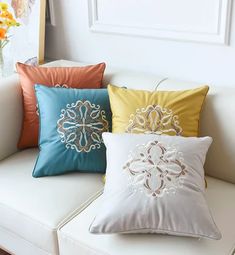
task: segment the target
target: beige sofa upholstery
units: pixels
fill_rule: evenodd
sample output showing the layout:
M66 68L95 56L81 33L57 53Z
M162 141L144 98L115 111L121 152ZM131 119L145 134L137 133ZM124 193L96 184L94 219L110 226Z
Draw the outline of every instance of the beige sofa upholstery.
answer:
M32 169L34 165L38 151L37 149L30 149L19 152L0 162L0 245L15 254L58 254L57 229L63 225L98 196L103 186L102 179L100 174L88 175L90 174L71 174L62 176L39 178L36 179L32 177ZM19 244L15 245L16 239Z
M4 80L0 80L0 117L1 121L0 130L0 247L16 255L32 255L56 254L71 255L75 254L84 255L104 254L115 255L124 254L133 255L140 254L153 255L164 254L169 255L188 254L231 255L235 245L235 225L234 221L235 209L234 199L235 195L235 179L235 137L232 130L235 125L235 89L215 88L212 85L202 114L201 135L211 135L214 141L209 153L206 168L207 174L214 177L208 177L208 187L206 195L214 217L224 237L219 241L201 240L190 238L173 237L160 235L93 235L88 232L88 228L99 206L100 198L96 199L101 193L103 186L100 174L85 174L75 173L53 177L47 177L35 179L31 177L33 167L38 152L36 148L18 152L16 146L20 131L22 119L22 107L21 92L18 82L18 77L15 75ZM158 86L158 89L184 89L198 86L199 84L170 80L166 80L154 74L148 74L108 67L104 79L104 86L110 82L116 85L151 90ZM61 60L47 65L62 66L72 66L85 64ZM228 181L227 182L216 179L217 178Z
M133 255L180 255L184 254L191 255L232 255L232 252L235 245L235 232L234 221L235 203L231 202L235 196L235 189L233 184L229 184L223 181L208 177L208 188L206 196L214 218L222 234L223 238L219 241L181 237L176 237L160 235L105 235L99 235L89 234L88 227L99 209L99 205L101 197L94 201L91 205L58 231L60 254L65 255L87 254L92 255Z

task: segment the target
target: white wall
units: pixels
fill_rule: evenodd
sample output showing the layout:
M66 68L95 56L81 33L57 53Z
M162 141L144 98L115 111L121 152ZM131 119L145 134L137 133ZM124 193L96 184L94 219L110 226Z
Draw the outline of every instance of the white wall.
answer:
M52 59L68 59L94 63L104 61L108 64L147 72L151 72L168 77L222 86L228 86L235 87L235 5L232 6L232 14L231 31L229 45L220 45L209 43L178 41L162 39L112 34L98 33L93 32L89 30L88 7L87 0L54 0L54 9L56 26L47 26L46 57ZM178 12L176 6L172 9L168 0L170 13ZM198 17L199 23L203 25L201 21L202 17ZM131 18L132 12L129 8L129 14ZM137 5L139 0L135 0ZM115 0L122 2L123 0ZM154 8L158 8L157 4Z

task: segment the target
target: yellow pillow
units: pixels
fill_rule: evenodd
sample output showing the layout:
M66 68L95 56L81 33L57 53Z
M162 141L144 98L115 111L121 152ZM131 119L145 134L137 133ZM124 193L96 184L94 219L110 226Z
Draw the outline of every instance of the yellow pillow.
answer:
M130 133L151 133L172 135L193 136L198 136L200 112L205 98L210 87L205 86L190 90L176 91L156 91L152 92L148 91L127 89L109 85L108 90L113 117L112 118L112 131L115 133L121 133L125 132Z

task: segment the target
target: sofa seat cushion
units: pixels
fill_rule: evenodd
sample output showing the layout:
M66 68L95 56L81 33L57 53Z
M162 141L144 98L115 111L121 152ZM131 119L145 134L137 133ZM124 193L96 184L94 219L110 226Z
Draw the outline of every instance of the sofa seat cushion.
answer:
M37 149L30 149L18 153L0 162L0 230L4 229L20 239L26 240L36 247L45 251L49 254L58 254L57 229L67 221L83 207L95 199L103 188L101 174L74 173L61 176L40 178L36 179L32 177L32 172L38 151ZM13 253L17 252L9 249L13 247L13 245L10 247L4 247Z
M218 241L185 237L180 237L152 234L128 234L96 235L89 233L88 229L99 208L100 198L96 200L82 212L58 231L59 246L61 255L73 255L77 254L88 255L121 255L160 255L164 254L171 255L180 255L184 254L197 255L225 255L230 254L235 244L235 230L234 225L235 205L234 201L235 193L235 185L231 184L212 178L208 177L208 188L206 192L206 197L215 220L222 234L222 239Z

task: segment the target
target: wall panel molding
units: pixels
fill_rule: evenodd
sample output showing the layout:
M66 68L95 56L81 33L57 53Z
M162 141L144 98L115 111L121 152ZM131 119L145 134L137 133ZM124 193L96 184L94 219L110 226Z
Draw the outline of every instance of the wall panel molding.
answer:
M149 37L163 39L187 41L211 43L221 44L225 45L229 43L230 22L231 12L232 0L178 0L174 1L166 0L141 0L137 1L131 0L120 1L116 0L88 0L89 26L92 32L117 34L124 35Z

